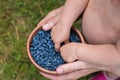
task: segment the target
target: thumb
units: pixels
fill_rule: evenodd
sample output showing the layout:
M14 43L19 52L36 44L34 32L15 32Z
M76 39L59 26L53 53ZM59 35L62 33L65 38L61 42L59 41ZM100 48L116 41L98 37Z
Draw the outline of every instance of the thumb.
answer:
M86 63L81 61L77 61L75 62L69 63L59 66L56 71L57 71L58 74L61 74L75 71L81 69L88 69L92 68L92 65Z

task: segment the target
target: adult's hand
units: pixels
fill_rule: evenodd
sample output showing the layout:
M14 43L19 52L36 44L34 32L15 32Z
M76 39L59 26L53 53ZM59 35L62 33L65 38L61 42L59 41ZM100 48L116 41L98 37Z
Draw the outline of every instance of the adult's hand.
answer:
M61 7L51 11L46 15L48 16L46 16L39 22L37 26L40 27L44 28L42 29L44 30L48 30L55 26L57 24L61 14L64 6Z
M40 27L42 27L43 30L50 30L51 28L51 36L53 41L55 45L56 50L58 51L60 48L60 43L64 41L65 43L68 42L69 35L70 31L70 27L67 27L61 23L60 24L60 19L64 6L61 7L56 9L49 12L47 16L40 21L37 26Z
M99 70L91 68L92 66L89 64L79 61L80 62L67 63L67 64L60 66L61 67L65 69L63 70L68 72L62 74L58 72L60 71L57 70L58 74L56 75L49 74L42 72L40 72L41 76L42 74L43 76L48 78L52 80L77 80L77 79L82 77L85 76L86 76L91 73L97 72ZM79 65L80 66L75 65L78 63Z

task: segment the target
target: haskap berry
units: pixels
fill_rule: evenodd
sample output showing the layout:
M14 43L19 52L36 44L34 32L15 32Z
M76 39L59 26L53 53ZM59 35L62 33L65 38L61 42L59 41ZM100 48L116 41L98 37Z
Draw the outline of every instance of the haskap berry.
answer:
M51 30L47 31L42 30L38 31L38 33L34 36L32 41L30 45L30 51L34 61L40 66L43 68L47 69L48 70L55 71L57 67L61 65L66 63L63 59L60 54L60 52L56 52L55 47L54 49L54 44L51 38L50 31L51 33ZM69 41L72 42L81 42L79 37L77 33L73 30L71 30L70 37ZM65 44L63 43L62 43L61 46Z

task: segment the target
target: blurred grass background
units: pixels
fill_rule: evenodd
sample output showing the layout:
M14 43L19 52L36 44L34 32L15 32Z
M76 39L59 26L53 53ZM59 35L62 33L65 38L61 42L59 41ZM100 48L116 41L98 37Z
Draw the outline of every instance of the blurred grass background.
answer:
M38 71L31 63L27 56L26 47L26 43L28 36L30 33L35 27L40 20L50 11L64 4L64 0L0 0L0 80L50 80L40 75ZM87 80L87 77L83 77L85 78L78 79L81 80Z

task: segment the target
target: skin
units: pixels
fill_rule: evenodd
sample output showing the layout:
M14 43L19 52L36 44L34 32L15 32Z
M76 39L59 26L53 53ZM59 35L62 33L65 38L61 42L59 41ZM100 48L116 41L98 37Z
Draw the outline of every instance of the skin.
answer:
M58 67L56 71L57 71L58 75L52 75L41 72L42 75L49 78L53 80L57 80L61 79L66 80L74 80L87 75L94 72L102 70L107 72L107 73L109 77L114 79L120 76L120 35L119 37L120 31L120 22L119 24L120 18L120 0L66 0L66 1L65 5L49 13L38 25L38 26L42 26L43 30L48 30L52 28L51 37L52 35L52 40L54 41L56 50L61 52L61 54L64 60L68 62L68 64ZM70 29L72 25L77 18L83 11L84 9L84 13L82 19L82 31L85 38L89 44L77 43L69 43L65 45L60 48L60 43L64 41L68 42L69 37ZM79 61L75 62L73 62L77 59Z

